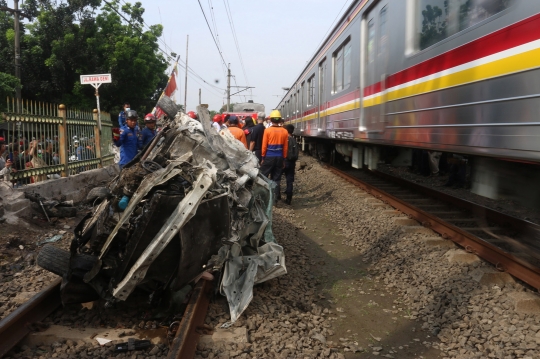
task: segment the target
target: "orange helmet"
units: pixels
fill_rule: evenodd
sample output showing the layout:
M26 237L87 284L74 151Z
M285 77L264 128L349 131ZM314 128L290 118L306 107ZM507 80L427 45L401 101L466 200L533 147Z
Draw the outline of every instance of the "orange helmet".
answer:
M198 119L197 115L194 111L190 111L186 114L191 118L194 119Z
M213 122L221 123L223 120L223 116L220 114L215 114L213 118Z

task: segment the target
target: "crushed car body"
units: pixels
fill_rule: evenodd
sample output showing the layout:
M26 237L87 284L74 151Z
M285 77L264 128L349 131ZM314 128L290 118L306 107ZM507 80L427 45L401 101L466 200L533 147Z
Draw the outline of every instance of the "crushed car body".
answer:
M231 322L235 322L251 301L254 285L286 273L283 249L275 240L271 227L274 183L260 174L256 157L226 130L218 132L212 127L208 111L204 108L198 108L199 122L180 112L163 123L163 128L149 145L136 156L107 187L92 192L99 194L93 199L93 210L78 224L69 252L48 245L43 248L37 263L63 277L61 293L63 303L80 303L102 298L109 304L125 300L138 288L148 292L153 300L178 291L198 278L206 271L220 273L219 291L228 298L231 315ZM52 267L46 259L53 256L57 259L57 264Z

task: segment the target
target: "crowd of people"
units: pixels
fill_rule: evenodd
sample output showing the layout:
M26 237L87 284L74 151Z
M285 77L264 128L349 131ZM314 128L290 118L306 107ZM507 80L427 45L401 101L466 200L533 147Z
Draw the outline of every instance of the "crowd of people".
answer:
M34 137L28 138L22 132L19 136L13 135L8 141L4 136L0 137L0 180L11 181L15 185L34 183L52 177L59 176L59 174L53 174L27 177L14 181L11 175L18 172L34 168L39 168L58 165L60 164L59 148L59 140L58 135L47 137L43 134L39 134ZM78 138L77 136L73 136L68 145L68 157L69 161L81 161L95 158L95 139L91 136Z
M276 183L276 201L281 200L280 182L284 175L286 179L285 202L290 205L293 197L293 187L295 168L299 150L295 139L292 135L294 129L294 125L284 125L281 115L278 110L273 110L268 118L261 112L257 114L256 119L250 116L240 118L233 114L216 114L213 118L212 127L218 132L227 129L247 150L252 151L259 161L261 173ZM134 158L156 135L156 117L151 113L146 115L144 119L145 128L141 130L138 125L138 115L136 111L131 109L129 103L125 103L124 108L119 115L120 128L113 130L113 136L114 144L120 148L120 160L118 164L122 168ZM186 114L192 118L198 120L197 116L192 110Z
M293 197L293 186L296 162L298 158L299 149L295 139L292 134L294 131L294 126L290 124L285 125L280 113L278 110L273 110L268 118L262 112L257 114L256 122L250 115L240 119L235 115L226 115L216 114L213 119L213 127L218 131L227 128L235 138L243 144L248 150L252 151L259 161L261 173L276 183L276 201L281 200L281 190L280 183L284 174L286 179L285 202L290 205Z
M11 181L11 175L23 170L48 166L58 164L58 137L56 136L52 139L46 138L43 134L28 140L23 134L18 137L13 136L14 139L7 141L4 137L0 137L0 177L5 181ZM15 184L24 184L37 182L47 178L45 176L34 176L19 180Z

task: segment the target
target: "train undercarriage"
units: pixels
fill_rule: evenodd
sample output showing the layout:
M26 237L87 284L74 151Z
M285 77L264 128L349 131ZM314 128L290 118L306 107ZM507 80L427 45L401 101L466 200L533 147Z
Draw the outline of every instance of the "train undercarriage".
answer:
M495 200L504 200L513 201L530 208L536 209L540 200L540 188L537 184L540 180L540 164L536 163L503 158L473 155L467 155L426 149L402 147L306 137L301 137L297 140L301 145L301 149L307 154L329 164L374 171L381 165L389 165L397 167L408 167L412 171L426 176L433 175L425 170L428 165L425 161L429 161L429 153L437 152L441 170L440 175L448 176L452 165L458 165L462 167L461 172L464 177L463 187L478 195Z

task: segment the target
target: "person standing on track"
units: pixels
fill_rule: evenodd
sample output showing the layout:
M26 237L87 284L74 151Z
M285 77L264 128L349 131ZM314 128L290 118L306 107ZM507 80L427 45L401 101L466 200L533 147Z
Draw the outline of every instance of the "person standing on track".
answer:
M295 173L295 166L298 159L299 150L297 142L292 134L294 131L294 126L291 124L283 126L288 132L288 147L287 156L285 159L285 166L283 172L285 176L286 180L286 188L285 193L287 197L285 201L289 206L292 200L293 192L293 185Z
M288 131L279 125L281 120L281 113L277 110L273 110L270 115L272 126L266 129L263 135L262 152L261 173L276 183L276 200L281 199L280 185L279 183L284 166L284 160L287 156L288 146Z
M235 115L231 115L229 118L228 124L228 128L232 135L244 145L246 149L248 148L247 144L246 137L243 130L238 127L239 122L237 117Z
M257 125L254 126L250 137L249 150L253 152L259 161L260 163L262 159L262 148L263 138L264 132L266 128L264 122L265 114L259 113L257 120Z

